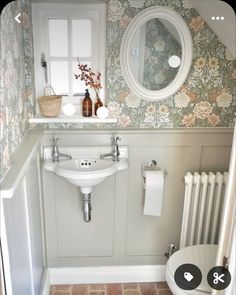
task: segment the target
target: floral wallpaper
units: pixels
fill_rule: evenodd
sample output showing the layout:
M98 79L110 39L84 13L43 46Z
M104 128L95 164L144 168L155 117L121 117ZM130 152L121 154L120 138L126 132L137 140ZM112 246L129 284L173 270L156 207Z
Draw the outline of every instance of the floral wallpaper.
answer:
M0 176L2 176L10 165L9 158L11 154L30 128L28 121L29 117L33 116L35 108L33 65L32 59L33 53L31 25L31 9L29 0L23 0L19 1L14 1L5 6L1 14L1 60L0 105L0 120L1 130L0 135L1 165ZM17 23L14 18L18 13L22 13L21 18L21 24Z
M145 43L143 77L143 83L140 83L146 88L152 90L157 90L162 89L167 86L172 82L178 72L178 68L170 67L168 61L169 57L175 55L181 58L181 45L174 37L158 19L153 19L146 22L145 39ZM175 28L172 26L172 30L178 34Z
M106 58L106 73L107 77L106 89L106 104L109 110L111 117L119 119L117 125L113 124L100 124L95 126L94 124L48 124L46 128L127 128L131 129L146 128L177 128L200 127L234 127L236 112L236 61L232 55L209 27L204 20L191 6L189 0L109 0L108 2ZM127 85L122 74L120 63L120 48L123 34L131 19L144 9L153 5L166 6L170 7L180 14L188 25L193 38L193 57L191 70L184 84L178 92L167 99L157 102L149 102L133 94Z
M113 117L118 117L118 126L124 128L197 127L228 127L234 125L236 110L236 61L231 54L210 29L204 21L189 4L187 0L119 0L110 0L108 6L107 35L107 74L108 88L106 101L109 109ZM192 35L193 43L193 58L191 70L186 81L180 90L174 95L160 102L148 102L130 92L121 72L119 54L122 37L125 30L130 20L143 9L153 5L168 6L177 11L184 19L189 26Z

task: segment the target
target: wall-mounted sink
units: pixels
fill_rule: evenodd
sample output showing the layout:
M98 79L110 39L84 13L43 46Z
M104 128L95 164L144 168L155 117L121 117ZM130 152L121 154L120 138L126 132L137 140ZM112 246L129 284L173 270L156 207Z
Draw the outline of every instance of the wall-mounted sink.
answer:
M115 162L110 159L88 158L81 158L73 159L69 160L63 161L57 163L47 162L44 165L44 169L54 172L58 175L65 178L68 181L74 185L80 187L81 192L87 194L92 192L92 187L104 181L107 177L112 175L118 171L126 169L128 165L127 159L122 159L121 158L119 162Z
M91 196L92 188L103 181L108 177L116 173L117 172L128 168L128 148L125 146L120 146L119 149L120 154L119 161L114 161L110 158L101 159L100 155L106 155L111 153L111 146L100 147L95 146L91 147L74 147L68 148L64 147L60 147L60 152L66 155L70 155L72 159L66 160L62 160L58 162L52 162L52 147L43 147L43 156L44 160L43 167L44 169L52 172L65 179L72 184L79 187L83 196L83 205L84 221L89 222L91 219Z

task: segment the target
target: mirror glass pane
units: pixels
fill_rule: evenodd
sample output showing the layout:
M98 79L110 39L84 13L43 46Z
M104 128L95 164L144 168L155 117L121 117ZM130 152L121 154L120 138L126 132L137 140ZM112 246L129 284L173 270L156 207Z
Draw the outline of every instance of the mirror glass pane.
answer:
M131 41L130 51L129 56L130 66L132 74L136 81L146 89L155 91L167 87L173 80L178 72L181 61L181 43L178 32L172 24L168 20L159 18L153 18L137 28Z
M72 20L72 49L73 57L91 57L91 50L92 44L91 40L92 32L92 27L91 20L85 19L82 19L78 20Z
M68 55L68 21L64 19L50 19L49 22L49 32L50 52L50 56L55 57L67 57Z

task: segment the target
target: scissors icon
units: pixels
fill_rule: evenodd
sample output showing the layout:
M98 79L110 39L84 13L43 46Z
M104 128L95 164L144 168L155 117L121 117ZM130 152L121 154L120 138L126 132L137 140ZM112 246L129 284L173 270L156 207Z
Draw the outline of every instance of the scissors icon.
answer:
M213 281L214 284L218 284L219 282L219 281L223 283L225 283L225 282L222 278L226 275L223 274L219 275L216 271L213 275L215 279Z

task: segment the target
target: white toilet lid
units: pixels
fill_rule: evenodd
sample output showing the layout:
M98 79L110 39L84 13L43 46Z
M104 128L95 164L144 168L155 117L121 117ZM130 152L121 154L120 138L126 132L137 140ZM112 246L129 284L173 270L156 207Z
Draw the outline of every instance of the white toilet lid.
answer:
M205 244L203 245L195 245L186 247L174 253L169 259L166 266L169 275L174 278L174 274L176 270L180 265L188 263L196 265L200 269L202 273L202 281L200 285L195 289L203 292L211 292L211 289L207 281L207 275L210 269L215 266L217 250L218 246L216 245Z

